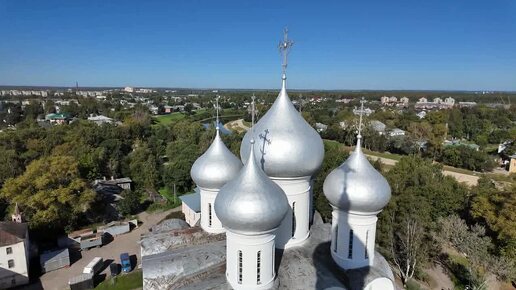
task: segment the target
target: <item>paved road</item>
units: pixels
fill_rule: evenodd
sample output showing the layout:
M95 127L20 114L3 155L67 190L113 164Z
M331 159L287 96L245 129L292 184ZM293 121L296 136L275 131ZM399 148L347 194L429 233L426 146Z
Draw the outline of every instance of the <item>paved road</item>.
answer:
M477 176L466 174L451 171L443 170L443 174L445 175L454 177L457 181L466 183L469 186L474 186L478 184L479 177ZM390 159L371 155L366 155L370 158L375 161L379 158L383 164L394 166L397 162L397 160Z
M141 256L140 247L138 243L141 234L148 232L148 229L155 225L163 219L171 212L180 210L182 208L178 207L164 212L149 214L145 212L139 214L139 219L142 223L139 227L134 229L129 233L116 237L110 243L99 248L95 248L81 252L82 258L75 262L70 267L61 269L47 273L40 277L40 282L44 289L59 290L64 289L68 289L68 280L72 277L82 273L83 268L95 257L102 257L104 261L111 260L119 263L119 255L123 252L127 252L131 255L136 255L137 261L136 265L140 264L140 260ZM109 267L106 267L100 275L105 274L109 278Z

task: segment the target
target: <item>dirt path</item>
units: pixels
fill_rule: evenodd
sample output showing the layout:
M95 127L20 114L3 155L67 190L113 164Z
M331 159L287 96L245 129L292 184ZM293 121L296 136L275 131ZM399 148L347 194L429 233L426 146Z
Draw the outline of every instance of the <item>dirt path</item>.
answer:
M435 267L428 269L425 270L425 272L430 278L429 284L431 290L454 289L454 284L445 272L441 265L436 265Z
M119 263L119 257L120 253L127 252L131 256L136 255L136 265L132 265L136 268L140 264L141 254L139 242L141 234L147 233L150 228L158 223L170 213L181 209L181 206L173 209L162 212L149 214L145 212L138 215L138 219L143 223L137 228L133 229L130 233L124 234L114 238L110 243L99 248L94 248L80 253L82 257L69 267L50 272L45 274L40 277L40 281L43 289L54 289L59 290L64 289L68 289L68 281L71 277L79 275L87 264L95 257L101 257L106 261L114 261ZM102 277L109 277L109 267L106 267L99 276Z
M479 177L477 176L461 173L445 170L443 170L443 174L445 175L454 177L457 181L465 183L469 186L474 186L478 184ZM382 163L383 163L390 166L394 166L397 162L397 160L380 157L371 155L367 155L367 157L368 157L375 161L378 159L380 159Z
M250 129L249 128L243 123L243 119L239 119L226 123L224 126L225 128L231 131L244 132Z

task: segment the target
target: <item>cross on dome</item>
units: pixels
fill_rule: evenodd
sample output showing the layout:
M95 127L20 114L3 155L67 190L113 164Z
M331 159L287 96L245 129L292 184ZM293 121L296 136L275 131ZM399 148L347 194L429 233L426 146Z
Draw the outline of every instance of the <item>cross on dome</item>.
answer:
M251 107L251 112L252 122L251 129L253 133L253 136L254 136L254 132L255 118L255 95L253 94L251 98L252 98ZM253 143L255 142L254 137L252 137L250 141L251 144L255 144Z
M217 96L215 99L216 103L216 130L219 130L219 105L218 101L220 97L221 96Z
M361 103L361 107L359 113L359 120L358 133L357 138L360 139L362 138L361 132L363 123L362 124L363 119L364 107L364 103L366 102L363 96L360 102Z
M282 42L281 40L278 46L279 50L283 57L282 69L283 77L284 78L286 78L286 70L288 63L288 54L290 50L294 43L293 41L288 39L288 29L286 26L284 29L284 38Z

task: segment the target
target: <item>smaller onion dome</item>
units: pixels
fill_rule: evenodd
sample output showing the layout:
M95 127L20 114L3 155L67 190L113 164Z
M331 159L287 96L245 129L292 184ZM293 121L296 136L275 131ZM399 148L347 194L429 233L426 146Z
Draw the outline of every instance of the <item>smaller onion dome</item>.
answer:
M391 190L387 181L369 162L361 149L360 141L361 137L359 136L355 151L351 153L350 157L340 166L332 171L326 178L324 182L323 189L324 193L328 200L333 206L346 211L369 213L375 213L380 211L386 206L390 199L391 195Z
M242 167L242 163L224 144L220 136L218 127L217 126L216 135L212 143L205 153L198 158L194 163L191 169L191 176L193 180L199 187L209 189L220 189L225 184L236 176Z
M255 159L253 150L250 150L248 157L247 162L237 177L223 186L216 198L214 207L216 214L226 229L239 233L260 233L269 231L278 227L289 209L289 205L284 191L267 176L258 165ZM251 148L254 147L254 140L251 140Z

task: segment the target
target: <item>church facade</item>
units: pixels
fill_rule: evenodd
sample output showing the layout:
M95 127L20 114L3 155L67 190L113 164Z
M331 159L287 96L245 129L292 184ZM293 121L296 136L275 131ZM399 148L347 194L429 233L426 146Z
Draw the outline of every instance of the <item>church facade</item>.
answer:
M324 156L324 147L321 137L303 118L295 108L288 96L286 86L287 53L293 43L286 38L279 44L284 56L281 91L269 111L255 124L253 98L253 126L244 136L240 150L241 161L229 151L220 138L218 130L211 146L192 166L191 175L201 192L201 228L209 234L226 233L226 263L225 274L227 282L233 289L269 289L275 287L278 253L298 250L307 244L310 236L313 217L312 190L312 179L322 164ZM333 261L344 273L358 269L367 269L375 266L375 242L377 215L389 202L391 194L389 185L383 176L373 168L361 150L360 124L356 148L342 165L332 171L325 180L323 190L333 209L329 249ZM367 283L362 283L358 288L372 290L387 290L394 289L392 273L388 267L383 273L367 279Z

